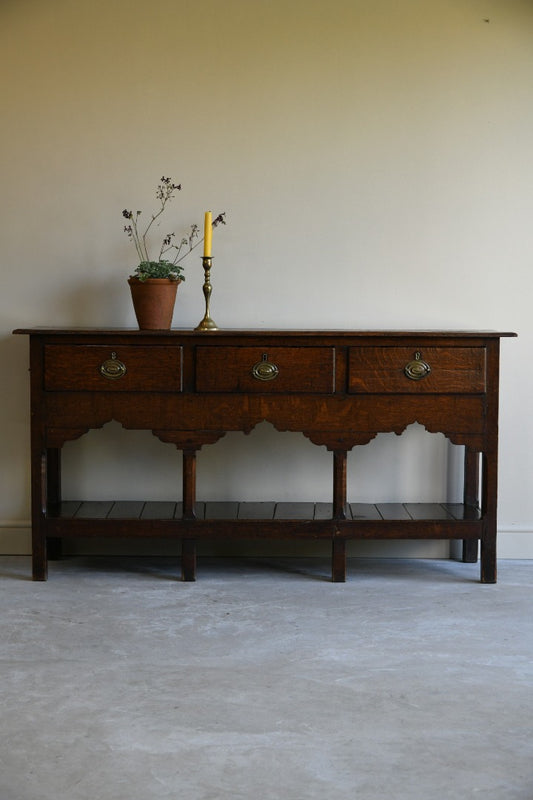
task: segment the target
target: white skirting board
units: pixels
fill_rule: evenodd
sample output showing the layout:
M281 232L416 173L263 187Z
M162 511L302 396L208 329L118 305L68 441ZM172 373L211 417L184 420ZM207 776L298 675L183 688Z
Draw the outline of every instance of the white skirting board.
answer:
M0 555L26 555L31 554L31 528L29 522L25 521L18 522L16 521L5 521L0 523Z
M516 527L511 529L498 529L497 552L499 558L514 559L533 559L533 529L529 528Z
M457 547L447 541L407 540L366 540L348 542L348 557L423 558L448 558ZM299 540L296 544L285 541L235 540L222 547L218 544L199 543L199 551L206 555L258 556L263 555L297 556L328 555L330 545L326 542L307 542ZM148 540L122 540L118 539L106 541L100 539L93 542L89 540L74 540L64 543L68 553L136 554L168 555L181 552L179 543L159 540L152 542ZM518 527L498 530L498 558L511 559L533 559L533 528ZM0 521L0 555L31 555L31 531L28 521Z

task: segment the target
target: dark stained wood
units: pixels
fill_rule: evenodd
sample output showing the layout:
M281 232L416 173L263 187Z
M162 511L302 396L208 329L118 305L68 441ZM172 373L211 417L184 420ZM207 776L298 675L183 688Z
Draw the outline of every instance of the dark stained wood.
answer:
M248 521L258 520L265 522L272 520L310 520L340 522L335 516L333 503L291 502L278 503L271 501L248 502L226 501L195 502L193 521L231 520ZM183 520L183 504L168 501L64 501L49 510L48 517L65 520L156 520ZM481 511L477 508L458 503L384 503L374 504L352 503L345 506L345 514L340 520L363 522L380 521L417 520L421 521L452 520L481 520Z
M140 516L141 519L151 520L166 519L173 519L176 514L177 503L169 501L150 501L144 503ZM179 516L181 517L182 513L180 508Z
M335 450L333 454L334 461L333 468L333 515L335 519L346 519L346 503L347 481L347 452L343 451Z
M224 541L234 538L259 539L273 539L330 540L334 537L349 539L480 539L480 521L472 519L422 520L403 519L377 520L340 520L313 518L280 518L253 520L243 518L229 519L206 519L198 516L194 519L116 520L108 517L94 518L79 516L66 520L57 516L48 516L46 526L50 535L65 538L94 537L140 538L144 537Z
M311 437L320 437L320 444L327 445L330 436L334 449L345 449L341 446L348 442L347 450L360 438L366 443L379 432L401 432L409 425L417 421L431 431L465 435L476 445L481 442L485 429L485 403L482 395L438 395L439 401L432 395L411 396L407 395L339 395L329 396L216 394L159 394L155 392L125 394L78 392L48 392L46 413L50 427L59 436L62 429L74 432L66 438L75 438L88 429L101 427L112 419L119 421L125 428L156 430L158 437L165 430L169 437L177 431L198 437L201 446L204 435L215 441L224 430L239 430L246 424L250 429L267 418L280 430L303 431ZM200 428L201 423L210 425L206 430ZM80 426L80 418L87 422L85 426ZM192 439L191 447L195 446L196 439ZM377 423L383 430L376 431Z
M386 344L389 339L394 343L397 339L420 341L434 341L437 346L443 340L464 340L465 345L482 345L485 340L517 336L515 332L456 330L445 330L420 329L410 330L387 330L311 329L306 330L257 328L253 329L228 329L208 333L209 338L220 340L230 339L242 344L244 336L248 342L257 339L269 342L272 338L279 343L280 340L314 345L321 337L335 337L336 341L372 342L377 340ZM62 338L69 338L73 336L88 343L106 343L111 338L122 343L132 343L137 338L143 340L155 339L158 344L162 341L176 344L176 339L182 340L203 338L205 345L205 334L189 329L175 328L167 331L157 330L152 331L135 328L111 327L106 328L77 326L59 328L43 326L14 329L13 334L36 336L45 340L49 337L56 342Z
M183 501L182 514L184 519L195 519L196 487L196 450L183 450L183 472L182 476L183 492Z
M333 503L320 502L315 504L314 509L314 519L321 520L328 519L328 520L333 518Z
M120 501L114 503L108 514L108 519L138 519L142 517L142 514L145 503L142 501Z
M194 539L182 539L182 553L181 557L182 575L182 580L185 581L192 582L196 580L197 556L196 549L196 543Z
M45 376L45 391L64 391L121 392L144 391L181 392L181 347L170 348L154 345L116 345L111 341L107 346L89 345L83 348L76 345L46 345L44 350ZM119 378L111 379L103 376L100 370L101 364L112 359L113 355L127 368L125 374Z
M481 511L479 507L460 503L444 503L443 505L446 509L455 519L459 520L470 519L477 520L481 519ZM477 550L477 542L475 542ZM474 563L478 559L474 559Z
M43 374L43 353L40 338L30 337L30 384L31 406L31 500L32 535L32 572L33 580L42 581L47 580L48 568L48 561L46 521L46 516L49 505L48 457L51 452L46 450L44 433L45 427L44 401L42 396ZM56 491L53 498L55 506L60 491ZM59 478L59 469L55 469L55 475Z
M196 387L198 392L290 393L334 393L334 349L330 347L272 347L265 344L264 346L244 347L199 346L196 352ZM273 379L265 381L255 378L252 372L254 366L264 360L274 365L280 371Z
M423 346L419 347L395 347L372 346L350 348L349 359L349 388L351 392L382 393L481 393L485 392L486 360L486 347L441 347ZM416 354L430 366L430 373L419 380L412 380L406 376L404 369L407 364L415 359Z
M488 431L495 432L487 438L486 445L481 452L481 505L483 512L483 531L481 539L481 581L485 583L495 583L497 578L496 528L497 508L498 472L498 414L497 391L495 387L494 396L487 397L486 425ZM499 352L500 344L499 340L494 340L487 343L488 360L487 371L487 378L491 386L496 387L499 385Z
M464 491L463 496L465 505L471 507L478 507L479 503L479 491L480 475L479 464L480 458L479 453L469 447L466 446L464 460ZM477 561L479 548L477 540L464 540L462 546L462 560L466 563L474 563Z
M237 519L238 515L238 502L222 502L206 502L205 509L205 519Z
M384 520L407 520L412 519L402 503L378 503L377 506L378 511Z
M114 504L113 501L91 501L82 503L76 513L76 517L83 519L107 519L110 512Z
M475 331L218 331L205 334L189 331L144 331L125 329L41 329L15 331L30 335L31 403L32 569L34 580L46 580L48 557L58 554L63 538L82 536L158 537L182 540L182 578L190 581L196 578L196 542L201 539L258 538L328 539L332 546L332 580L343 581L346 573L346 540L351 539L461 539L465 560L475 560L481 542L481 581L496 581L496 550L499 342L507 333ZM279 431L297 431L332 452L331 502L280 502L198 501L196 494L196 454L200 448L214 445L228 430L248 432L266 419ZM182 493L173 501L61 501L61 449L64 444L115 419L127 429L151 430L164 444L183 451ZM401 433L414 422L465 447L464 503L347 503L347 452L372 440L379 432ZM407 379L403 368L417 353L432 367L430 373L419 381ZM251 368L265 358L279 369L272 381L257 380ZM119 359L127 369L117 380L102 376L100 366L107 359Z
M182 520L194 520L196 516L196 450L183 450L183 462L182 485L183 490L182 515ZM196 541L191 538L184 538L182 544L182 579L185 581L194 581L196 578L196 564L197 560L196 545Z
M47 499L48 507L55 507L60 503L61 483L61 454L59 449L55 448L49 448L47 452L47 464L46 468L47 488ZM58 537L47 537L46 544L48 560L57 560L61 558L62 552L62 539Z
M274 518L278 520L311 519L314 517L314 503L310 502L279 502L276 506Z
M57 516L63 519L70 519L76 516L78 511L82 505L82 501L62 501L58 506L54 506L48 510L48 516Z
M355 520L381 520L382 518L376 505L367 503L351 503L350 507L352 518Z
M334 538L332 542L332 582L345 582L346 578L346 539Z
M275 502L262 501L258 502L243 502L239 504L238 519L273 519L276 505Z
M404 506L406 510L412 519L454 519L453 515L442 505L438 503L405 503Z

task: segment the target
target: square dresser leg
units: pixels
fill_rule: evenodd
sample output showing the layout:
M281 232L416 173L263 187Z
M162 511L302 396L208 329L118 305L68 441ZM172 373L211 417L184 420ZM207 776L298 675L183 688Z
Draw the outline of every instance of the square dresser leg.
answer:
M332 582L346 582L346 539L333 539L332 546Z
M184 539L182 542L182 553L181 557L182 573L182 580L192 582L196 580L196 541L193 539Z

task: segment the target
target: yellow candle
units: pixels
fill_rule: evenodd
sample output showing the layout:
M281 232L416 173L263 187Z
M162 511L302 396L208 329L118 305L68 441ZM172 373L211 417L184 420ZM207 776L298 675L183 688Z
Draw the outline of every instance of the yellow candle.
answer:
M212 245L212 212L210 211L205 212L204 237L204 257L211 257Z

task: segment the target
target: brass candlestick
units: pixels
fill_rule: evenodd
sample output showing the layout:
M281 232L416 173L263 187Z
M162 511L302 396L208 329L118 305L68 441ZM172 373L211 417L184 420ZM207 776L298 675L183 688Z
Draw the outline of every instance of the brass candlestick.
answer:
M195 329L195 331L211 331L218 330L218 327L215 322L211 319L209 311L210 299L212 291L212 287L210 281L210 272L212 264L212 257L202 256L202 263L204 271L204 278L203 291L205 299L205 313L202 320Z

